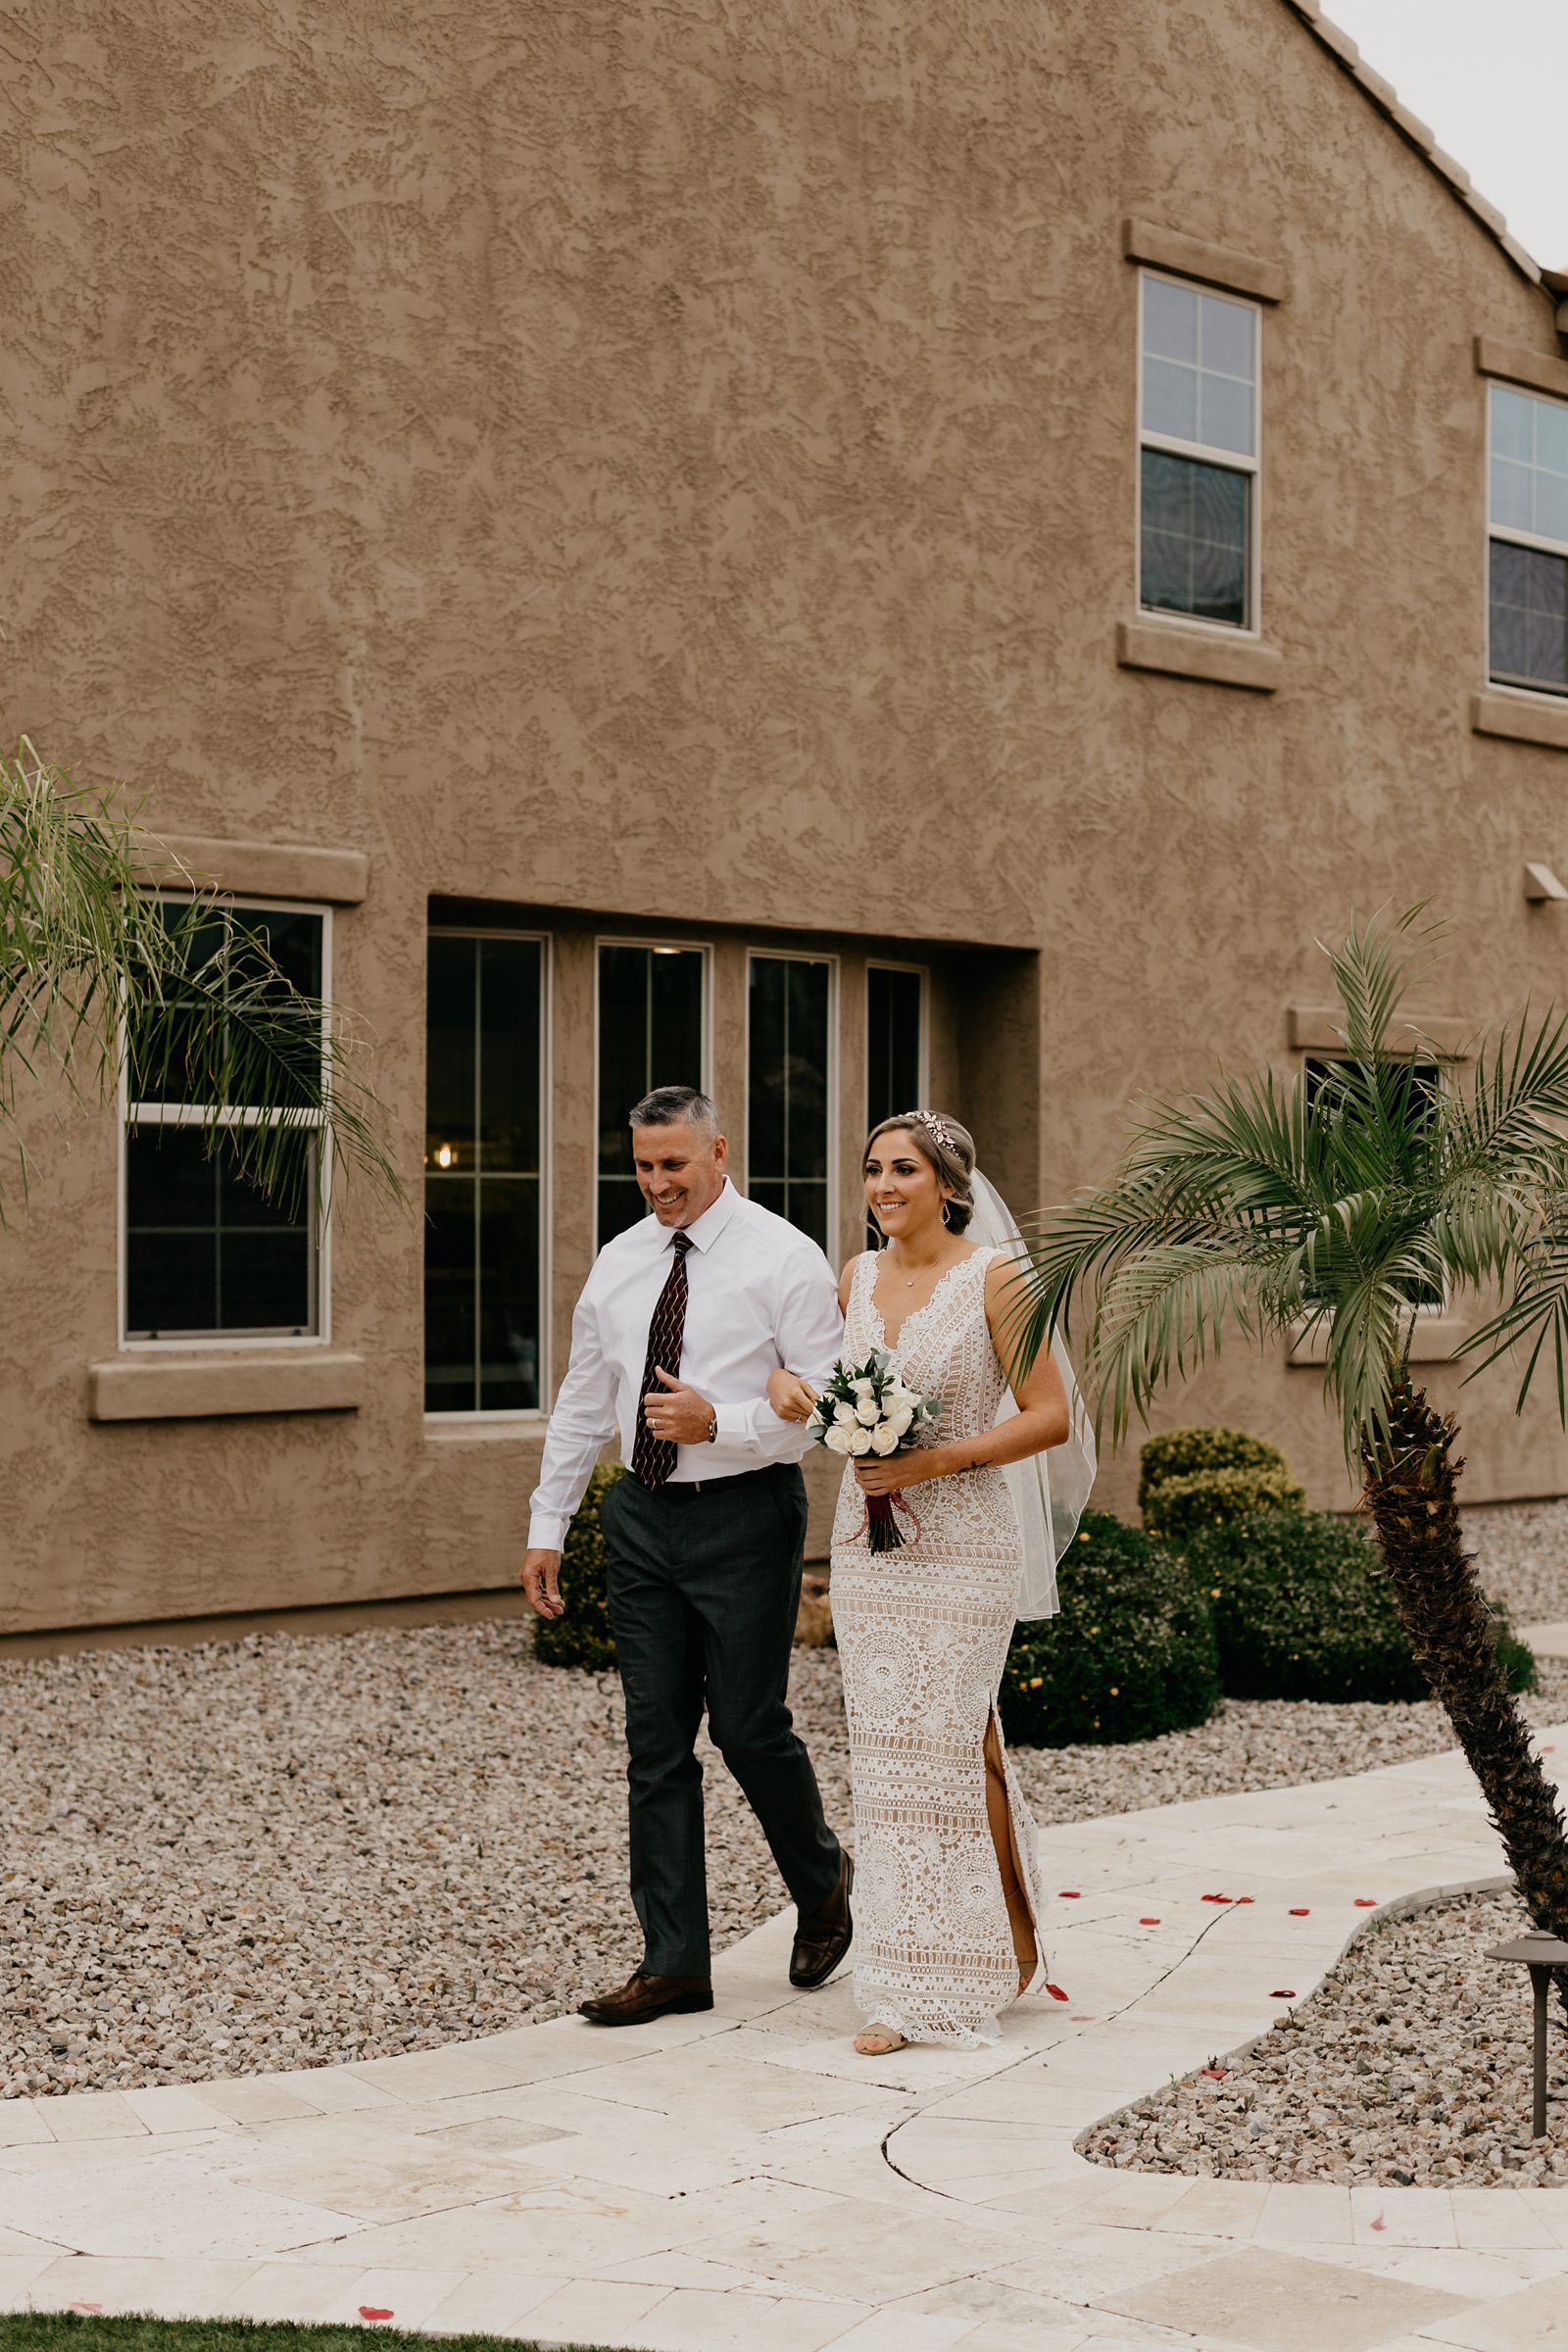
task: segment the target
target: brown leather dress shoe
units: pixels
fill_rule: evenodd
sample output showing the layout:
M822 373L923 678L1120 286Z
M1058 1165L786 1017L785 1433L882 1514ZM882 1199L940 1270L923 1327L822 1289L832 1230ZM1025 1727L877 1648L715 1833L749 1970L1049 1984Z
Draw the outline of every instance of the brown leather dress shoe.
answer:
M661 2016L710 2011L713 2005L710 1978L659 1976L638 1970L619 1990L590 1998L580 2005L579 2014L595 2025L611 2027L629 2026L648 2022Z
M824 1983L848 1952L853 1938L853 1922L850 1899L854 1875L853 1859L847 1850L843 1852L839 1884L828 1900L813 1913L799 1918L789 1969L789 1982L798 1988L813 1988Z

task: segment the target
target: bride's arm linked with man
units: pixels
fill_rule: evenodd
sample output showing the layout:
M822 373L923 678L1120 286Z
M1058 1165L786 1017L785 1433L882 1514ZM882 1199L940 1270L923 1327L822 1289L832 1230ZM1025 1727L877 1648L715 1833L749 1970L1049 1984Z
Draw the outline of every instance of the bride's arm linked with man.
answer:
M644 1951L627 1984L581 2004L594 2025L625 2025L712 2006L701 1771L693 1749L701 1718L756 1813L798 1913L789 1981L804 1990L824 1984L850 1950L855 1863L825 1820L815 1777L786 1702L808 1518L801 1456L831 1416L815 1409L822 1390L868 1363L933 1407L892 1452L861 1448L847 1457L831 1545L834 1618L844 1677L860 1889L855 2001L867 2021L855 2047L874 2057L916 2039L971 2046L998 2038L1000 2012L1029 1987L1045 1961L1033 1822L1004 1749L995 1702L1015 1618L1055 1610L1054 1563L1070 1541L1094 1475L1094 1444L1060 1341L1026 1367L1010 1363L1006 1337L1019 1236L958 1121L919 1109L882 1122L868 1139L861 1172L884 1249L852 1257L839 1284L815 1243L734 1189L716 1106L694 1089L662 1087L629 1112L637 1181L652 1213L602 1250L576 1308L569 1368L549 1424L521 1582L540 1615L560 1615L560 1546L604 1446L616 1440L630 1474L608 1490L601 1511L629 1752L630 1882ZM923 1495L913 1539L869 1540L909 1486Z

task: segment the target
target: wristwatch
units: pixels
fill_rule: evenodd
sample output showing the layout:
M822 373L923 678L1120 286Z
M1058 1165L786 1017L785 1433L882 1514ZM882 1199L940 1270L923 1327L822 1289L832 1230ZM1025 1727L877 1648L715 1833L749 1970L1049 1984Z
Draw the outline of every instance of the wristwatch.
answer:
M706 1442L710 1444L715 1443L718 1435L718 1417L716 1407L710 1407L710 1423L707 1433Z

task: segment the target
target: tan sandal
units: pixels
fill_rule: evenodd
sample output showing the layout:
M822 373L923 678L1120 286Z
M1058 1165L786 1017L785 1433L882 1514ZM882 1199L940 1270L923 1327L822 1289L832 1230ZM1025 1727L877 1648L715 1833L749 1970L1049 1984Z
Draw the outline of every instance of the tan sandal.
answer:
M869 2057L883 2057L906 2046L906 2037L896 2030L873 2025L865 2029L856 2036L853 2046L858 2053Z

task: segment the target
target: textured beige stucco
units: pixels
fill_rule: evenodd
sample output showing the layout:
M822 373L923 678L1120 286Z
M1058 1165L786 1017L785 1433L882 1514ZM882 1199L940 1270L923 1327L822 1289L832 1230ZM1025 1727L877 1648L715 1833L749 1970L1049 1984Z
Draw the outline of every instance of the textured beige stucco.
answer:
M170 835L367 854L368 894L335 917L335 983L376 1035L375 1069L411 1186L421 1167L424 941L429 896L486 903L553 930L555 1363L590 1250L592 930L661 922L715 941L717 1084L734 1107L743 1083L737 978L747 940L797 934L839 951L846 989L866 937L923 956L954 949L932 1089L979 1128L984 1155L1027 1206L1106 1169L1130 1097L1270 1054L1288 1068L1287 1007L1323 1001L1319 938L1373 905L1430 899L1454 929L1433 1008L1473 1024L1565 989L1561 911L1523 902L1522 861L1568 867L1568 751L1471 731L1471 697L1484 689L1484 393L1475 337L1559 359L1551 302L1283 0L800 0L764 9L716 0L475 0L442 13L309 0L59 0L12 24L4 139L4 693L0 720L92 782L120 776ZM526 1426L427 1429L421 1417L418 1229L362 1194L334 1239L332 1344L367 1366L358 1411L92 1424L85 1373L116 1354L116 1125L109 1115L36 1125L32 1200L0 1239L7 1374L0 1437L0 1629L261 1608L506 1582L539 1444ZM1264 316L1263 636L1281 657L1272 693L1120 665L1116 632L1134 613L1136 280L1121 246L1127 218L1277 266L1287 295ZM1228 1357L1182 1407L1280 1437L1321 1499L1345 1492L1315 1375ZM1561 1491L1568 1449L1543 1413L1516 1424L1504 1376L1464 1395L1472 1488L1490 1495ZM840 1058L844 1159L853 1168L857 1074Z

